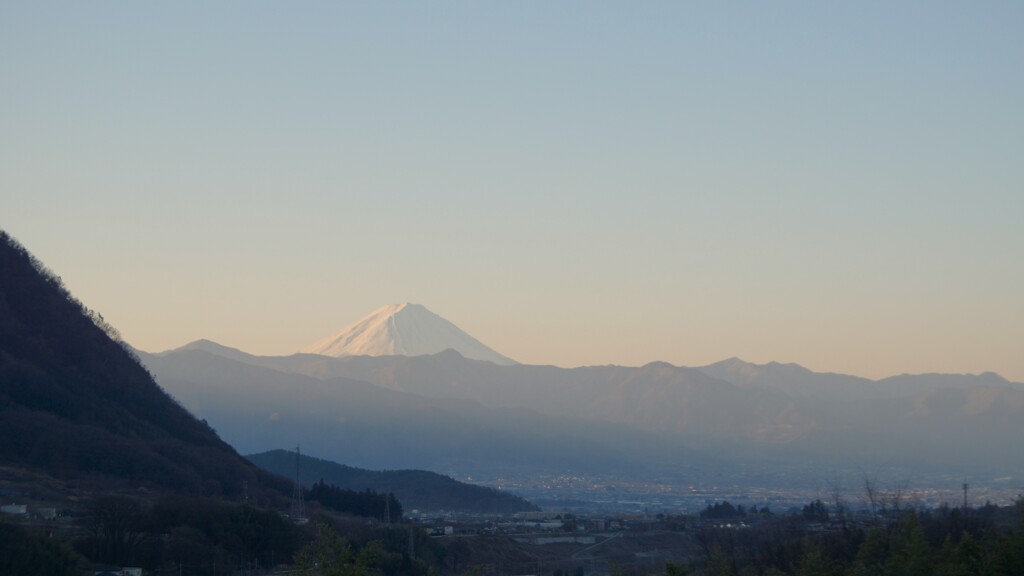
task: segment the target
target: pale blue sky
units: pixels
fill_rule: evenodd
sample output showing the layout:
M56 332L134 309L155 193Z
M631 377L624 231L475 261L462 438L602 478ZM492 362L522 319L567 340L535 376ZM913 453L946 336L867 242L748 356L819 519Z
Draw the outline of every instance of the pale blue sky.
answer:
M290 353L386 303L421 302L506 355L528 363L639 365L655 359L694 366L735 355L757 363L775 360L875 377L903 372L992 370L1024 382L1024 4L1016 2L645 2L361 2L168 2L2 2L0 16L0 226L22 241L140 349L163 350L202 337L257 353Z

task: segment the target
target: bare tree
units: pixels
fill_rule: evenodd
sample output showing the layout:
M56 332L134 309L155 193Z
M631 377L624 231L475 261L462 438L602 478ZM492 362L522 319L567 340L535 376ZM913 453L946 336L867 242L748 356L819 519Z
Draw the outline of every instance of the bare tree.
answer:
M842 488L837 477L827 481L832 503L835 513L843 527L846 528L848 524L848 515L847 506L842 496Z
M88 507L89 516L86 524L94 539L95 555L109 562L124 563L132 560L137 548L145 537L140 525L141 509L138 501L129 498L117 496L105 496L93 500Z
M877 480L878 479L870 477L865 473L864 476L864 489L871 513L872 518L877 519L879 508L881 501Z

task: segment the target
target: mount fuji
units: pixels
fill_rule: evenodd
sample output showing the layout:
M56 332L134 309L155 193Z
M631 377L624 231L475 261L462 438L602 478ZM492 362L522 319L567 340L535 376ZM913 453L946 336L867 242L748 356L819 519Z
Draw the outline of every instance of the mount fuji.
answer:
M469 359L488 361L500 365L512 365L517 363L486 346L453 324L419 304L405 303L384 306L336 333L304 348L301 352L335 357L352 356L411 356L432 355L450 349Z

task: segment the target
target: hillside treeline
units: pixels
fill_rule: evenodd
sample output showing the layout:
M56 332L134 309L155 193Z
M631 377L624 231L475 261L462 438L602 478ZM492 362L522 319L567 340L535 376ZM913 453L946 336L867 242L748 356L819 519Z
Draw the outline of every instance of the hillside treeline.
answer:
M90 562L113 565L175 568L182 567L184 573L209 574L247 567L267 567L279 563L289 563L295 554L309 537L305 530L281 517L277 512L248 505L203 498L169 497L151 504L132 498L112 496L93 499L81 520L83 534L72 541L73 548Z
M35 576L41 574L77 576L88 566L142 566L152 575L211 576L258 572L278 566L295 566L308 569L310 574L320 574L327 568L347 571L337 573L388 576L437 574L446 552L420 528L411 525L389 526L315 516L313 522L299 526L272 510L211 499L175 496L153 502L121 496L107 496L94 498L76 522L75 535L40 531L0 521L0 574L7 576Z
M362 492L350 490L327 484L322 479L313 485L306 493L309 500L314 500L326 508L352 515L382 520L391 523L400 523L403 516L402 506L392 493L380 493L368 489Z
M50 576L81 576L81 558L77 555L63 542L49 537L43 533L26 529L20 526L7 524L0 521L0 574L7 576L36 576L44 574Z
M668 574L692 573L713 576L1011 576L1024 574L1024 502L1023 498L1014 507L1002 508L990 505L978 509L944 507L922 510L887 510L868 519L854 518L841 509L827 513L819 501L806 506L800 515L754 525L747 529L723 528L704 528L697 534L705 555L703 561L690 566L669 564Z

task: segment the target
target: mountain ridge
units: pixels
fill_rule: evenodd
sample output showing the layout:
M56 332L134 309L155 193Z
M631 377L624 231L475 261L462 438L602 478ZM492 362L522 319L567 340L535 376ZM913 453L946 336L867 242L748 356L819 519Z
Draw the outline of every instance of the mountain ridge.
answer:
M186 350L166 356L140 355L162 386L187 408L209 420L227 440L244 453L260 452L291 443L300 443L307 451L354 466L375 469L415 468L444 473L478 469L482 462L489 467L524 466L549 467L557 463L576 468L605 459L633 467L640 466L623 445L609 451L606 443L568 418L552 418L524 409L486 407L475 400L424 396L407 391L382 387L363 380L323 373L316 376L290 371L280 364L287 361L342 362L346 360L320 356L263 357L260 364L248 364L199 350ZM355 357L351 359L425 361L434 357ZM565 454L554 438L574 437L572 453ZM461 364L485 368L494 364L451 356ZM600 432L621 445L628 435ZM637 441L650 442L646 435Z
M344 377L437 402L472 401L479 416L490 410L526 410L549 418L574 419L615 435L630 430L650 435L648 443L664 442L665 452L690 450L692 463L720 453L740 460L764 462L781 458L799 462L809 458L835 466L870 467L928 454L939 468L969 461L1014 473L1024 465L1024 460L1004 440L1024 434L1024 407L1018 399L1024 388L993 375L935 377L924 375L876 381L840 374L816 373L796 364L749 364L736 359L702 368L681 367L658 361L639 367L598 366L571 368L517 364L506 366L466 359L452 352L423 356L349 356L337 358L301 354L279 357L259 357L249 360L280 375L297 374L324 381ZM474 428L493 416L467 418L468 411L457 417L470 435L484 433ZM180 369L166 364L154 373L170 376ZM958 431L964 426L978 429L967 436ZM963 453L943 450L943 446L959 446ZM633 450L646 458L656 450ZM630 450L628 443L618 442L618 449ZM580 428L577 437L594 436ZM567 448L566 457L582 455ZM552 449L565 441L553 439ZM703 455L693 459L694 450Z

